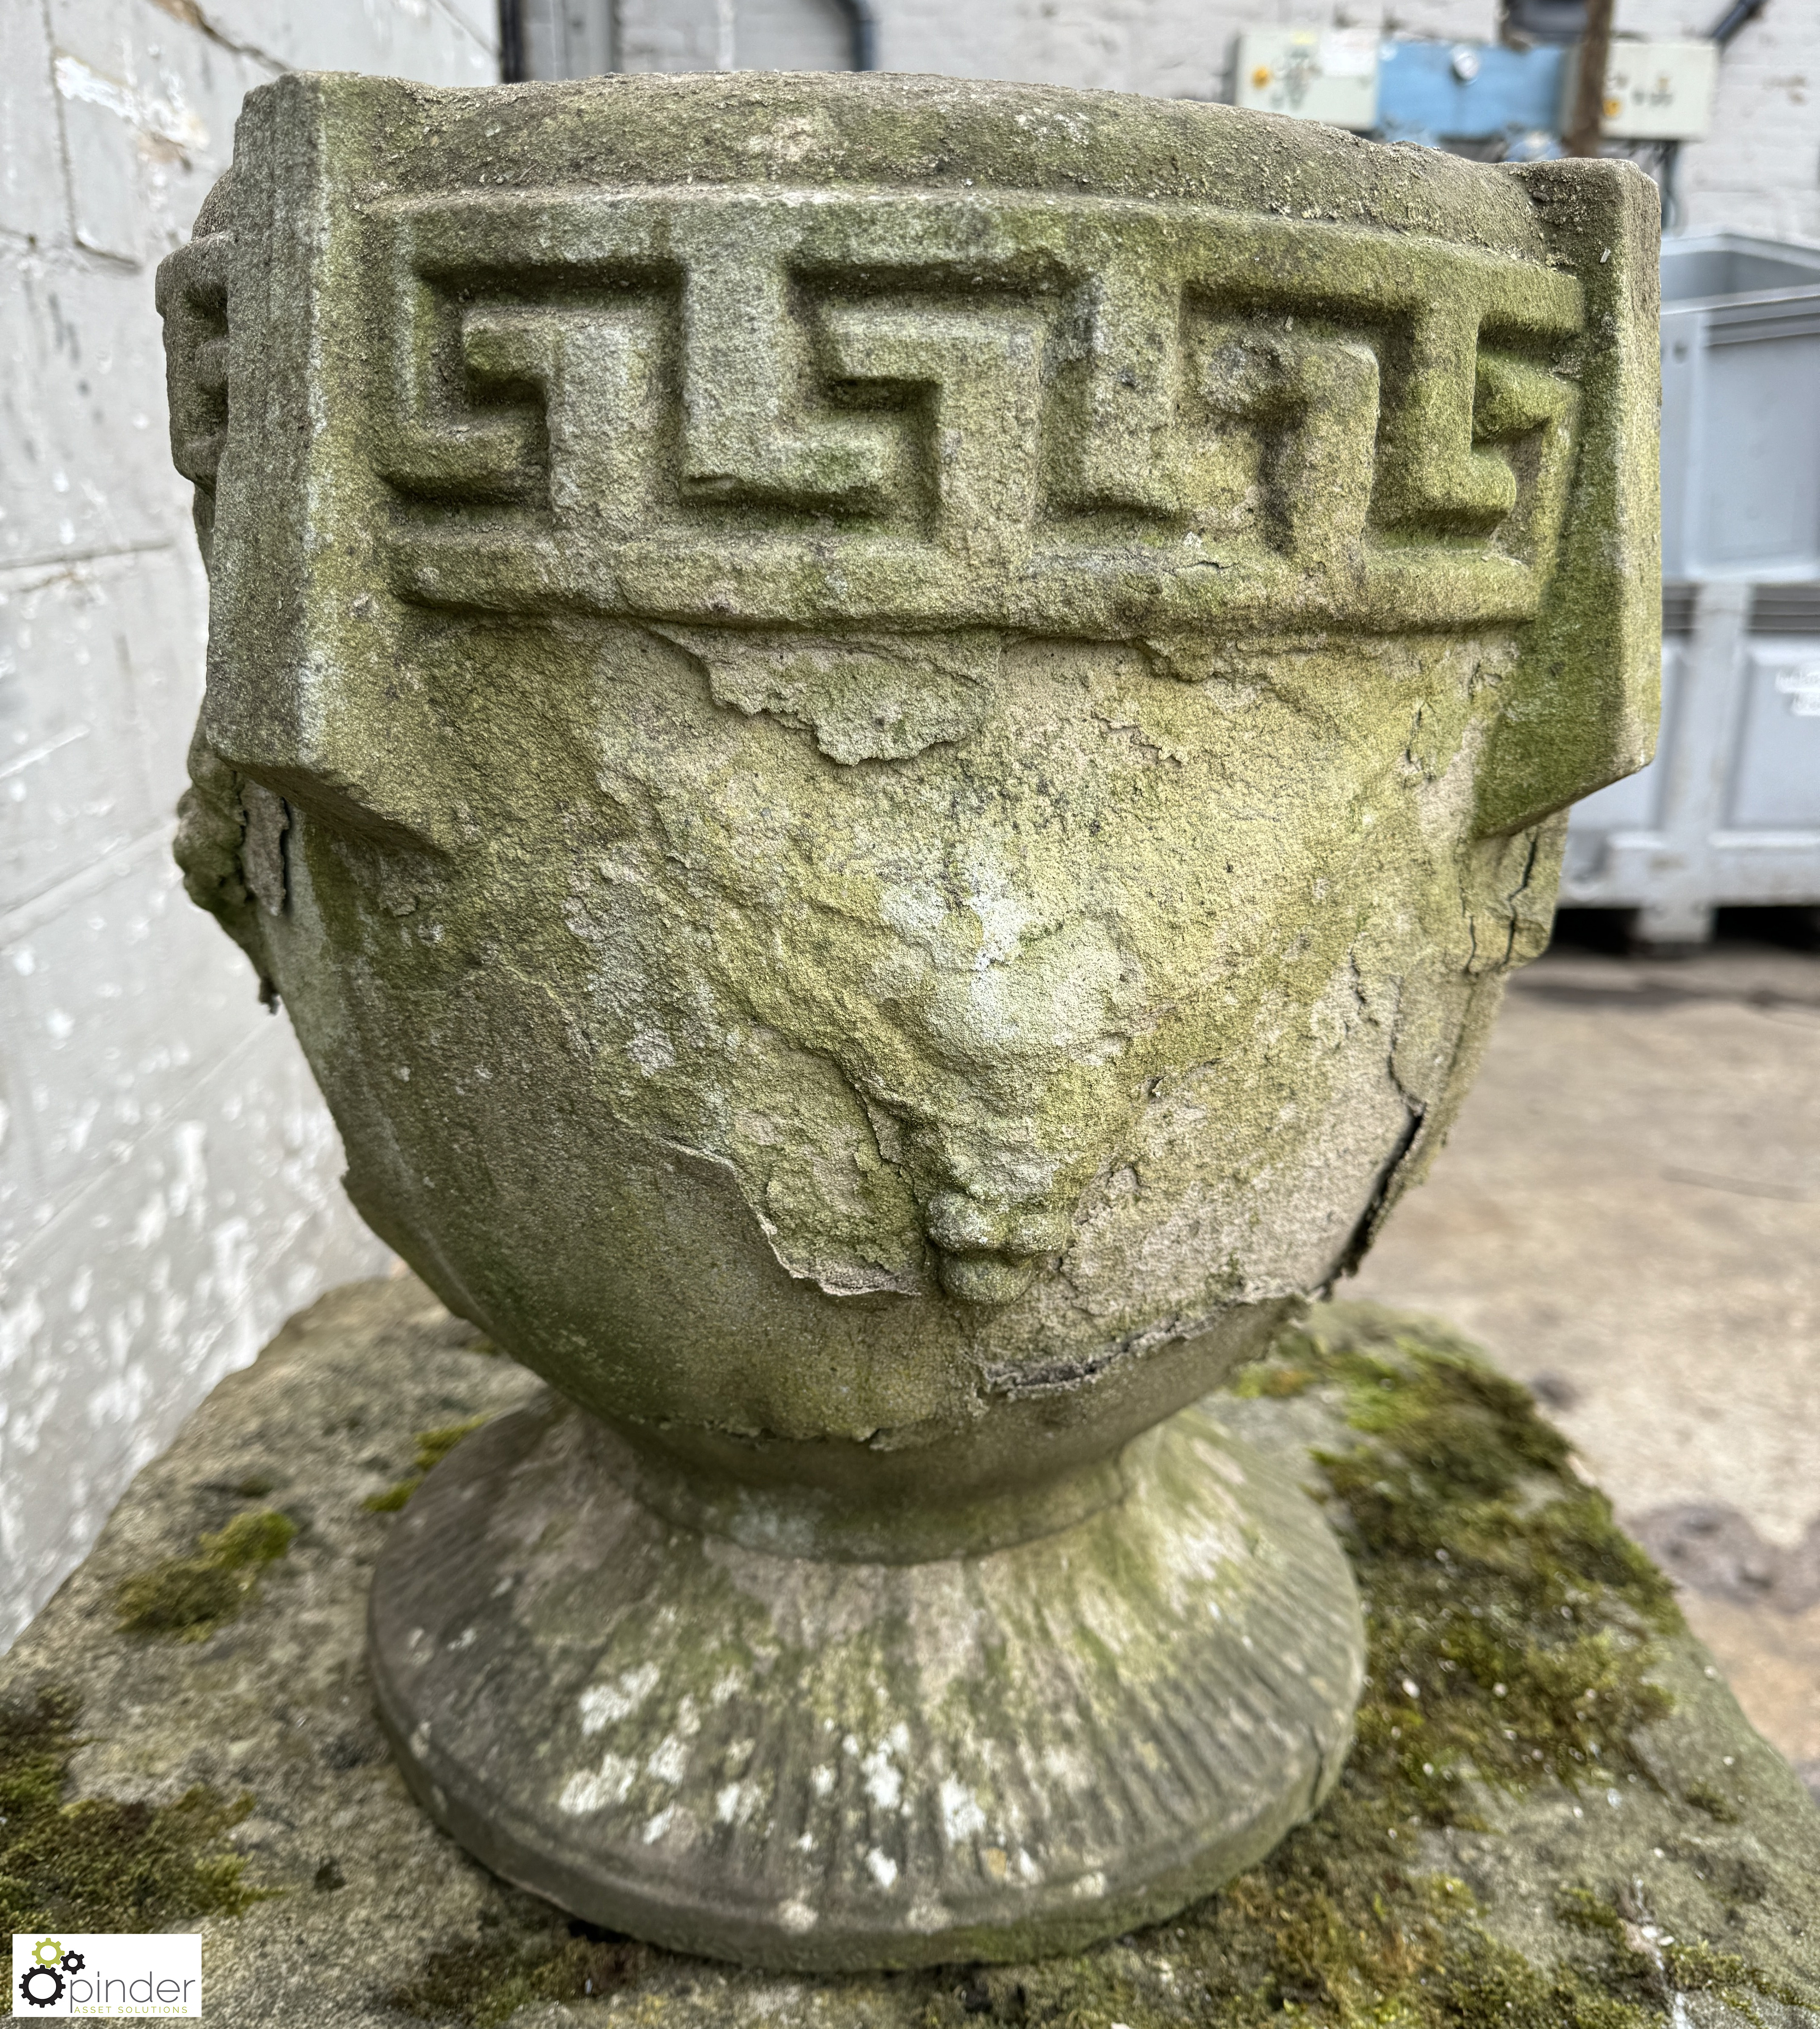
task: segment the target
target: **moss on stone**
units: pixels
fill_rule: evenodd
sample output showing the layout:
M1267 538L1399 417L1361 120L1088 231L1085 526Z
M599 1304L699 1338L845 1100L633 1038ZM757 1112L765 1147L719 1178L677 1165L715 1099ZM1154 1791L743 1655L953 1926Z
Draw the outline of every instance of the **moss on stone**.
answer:
M1682 1792L1683 1801L1721 1825L1737 1823L1741 1814L1736 1802L1713 1785L1696 1780L1686 1785Z
M204 1639L220 1624L236 1616L254 1595L265 1567L285 1555L297 1533L296 1524L279 1511L264 1508L239 1516L221 1531L199 1536L196 1556L168 1559L122 1582L116 1597L122 1628L147 1634L172 1634L185 1641Z
M651 1955L647 1948L629 1941L606 1938L576 1925L569 1931L517 1937L504 1947L485 1936L436 1953L411 1979L387 1995L390 2005L404 2013L436 2023L458 2022L466 2029L496 2029L521 2008L537 2001L576 2000L604 1995L628 1983Z
M80 1701L68 1690L46 1686L31 1701L0 1704L0 1931L54 1929L98 1932L144 1932L208 1914L236 1915L268 1894L244 1883L243 1858L223 1846L223 1836L253 1808L250 1794L230 1801L202 1785L162 1805L91 1797L66 1805L62 1800L72 1756L82 1742L76 1729Z
M362 1504L371 1512L386 1514L402 1510L428 1472L465 1438L490 1419L488 1415L482 1414L456 1424L416 1433L415 1471L380 1493L367 1497ZM488 1341L480 1342L488 1352L495 1350Z
M1538 1417L1527 1392L1446 1339L1328 1328L1293 1332L1239 1384L1242 1396L1282 1400L1320 1385L1340 1389L1357 1446L1315 1454L1334 1495L1330 1512L1354 1561L1367 1608L1370 1674L1351 1761L1330 1802L1255 1869L1166 1927L1173 1995L1134 1991L1116 1948L1051 1964L996 1972L929 2001L923 2029L976 2019L1151 2029L1185 2020L1240 2029L1292 2013L1310 2023L1633 2029L1655 2011L1628 1964L1541 1968L1487 1932L1463 1883L1407 1865L1422 1827L1477 1823L1483 1786L1520 1794L1551 1777L1577 1788L1594 1774L1639 1771L1632 1735L1667 1709L1666 1695L1648 1680L1652 1634L1679 1624L1666 1583L1616 1526L1604 1498L1577 1479L1563 1439ZM1752 1986L1741 1964L1729 1986Z
M1470 1786L1474 1779L1519 1795L1549 1775L1576 1790L1588 1779L1643 1771L1630 1743L1636 1730L1666 1713L1667 1696L1646 1678L1655 1654L1646 1636L1677 1630L1681 1621L1666 1582L1614 1523L1607 1501L1572 1473L1565 1441L1537 1416L1526 1391L1461 1350L1403 1340L1393 1350L1328 1350L1318 1368L1347 1389L1349 1423L1370 1441L1356 1451L1316 1454L1340 1505L1336 1515L1368 1598L1371 1680L1359 1716L1355 1766L1379 1766L1430 1824L1473 1823Z
M1640 1883L1622 1886L1607 1894L1579 1882L1562 1890L1555 1911L1562 1920L1607 1946L1596 1975L1612 1986L1627 1986L1651 2001L1670 2005L1677 1993L1711 1992L1751 2022L1762 2023L1756 2001L1766 1998L1797 2008L1813 2002L1785 1983L1769 1979L1735 1953L1721 1951L1704 1942L1680 1940L1658 1923Z
M1355 1747L1336 1793L1258 1867L1164 1925L1081 1954L1023 1964L810 1984L825 2000L846 1995L854 2020L943 2029L993 2023L1070 2029L1258 2029L1288 2016L1326 2029L1645 2029L1673 2012L1677 1994L1707 1992L1749 2020L1763 2000L1816 2005L1707 1938L1662 1932L1633 1886L1570 1889L1556 1914L1587 1942L1585 1954L1542 1964L1490 1931L1467 1886L1421 1863L1425 1831L1478 1824L1498 1795L1519 1797L1548 1784L1651 1783L1637 1736L1670 1708L1650 1671L1680 1620L1667 1585L1573 1469L1565 1441L1537 1415L1527 1392L1441 1333L1352 1308L1289 1334L1240 1381L1239 1395L1282 1402L1315 1389L1339 1399L1356 1443L1314 1453L1366 1601L1371 1651ZM542 1930L468 1942L436 1955L392 2000L421 2018L486 2029L528 2001L576 2001L615 1985L636 1989L639 2022L694 2023L712 2017L683 1993L707 1971L658 1951ZM1763 1887L1742 1879L1726 1890L1748 1901Z

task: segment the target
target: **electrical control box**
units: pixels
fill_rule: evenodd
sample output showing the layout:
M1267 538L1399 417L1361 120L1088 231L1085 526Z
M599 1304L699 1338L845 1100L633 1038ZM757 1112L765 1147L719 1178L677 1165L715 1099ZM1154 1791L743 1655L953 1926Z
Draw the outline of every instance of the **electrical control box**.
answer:
M1379 32L1374 29L1318 29L1253 30L1240 35L1236 51L1233 100L1240 107L1288 114L1362 132L1377 124Z
M1718 80L1719 48L1711 41L1652 41L1614 39L1610 46L1603 104L1602 134L1613 139L1685 140L1703 138L1709 132ZM1577 74L1577 61L1566 62L1561 116L1563 128L1570 121Z
M1392 140L1503 142L1515 154L1532 155L1571 122L1578 51L1544 46L1516 50L1492 45L1379 35L1374 30L1292 28L1247 31L1236 39L1232 98L1240 106L1318 121ZM1610 44L1601 132L1613 139L1677 140L1699 139L1709 131L1718 79L1718 47L1711 42L1620 39Z

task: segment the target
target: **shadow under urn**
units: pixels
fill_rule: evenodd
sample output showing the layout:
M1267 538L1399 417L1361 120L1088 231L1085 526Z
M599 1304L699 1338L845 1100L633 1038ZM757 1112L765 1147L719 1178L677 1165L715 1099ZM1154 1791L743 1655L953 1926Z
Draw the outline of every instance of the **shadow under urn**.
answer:
M1307 1497L1221 1429L1217 1387L1360 1254L1457 1109L1507 973L1546 940L1566 804L1648 759L1658 688L1653 187L1614 161L1489 167L1217 106L898 76L627 78L479 91L299 75L249 96L231 169L161 275L176 462L192 481L212 586L209 677L177 849L188 882L282 998L344 1137L354 1204L446 1301L550 1385L437 1466L395 1524L373 1586L369 1653L381 1711L415 1793L487 1864L593 1921L689 1951L806 1970L1017 1958L1077 1946L1173 1912L1253 1861L1321 1800L1344 1757L1362 1664L1359 1604L1340 1547Z

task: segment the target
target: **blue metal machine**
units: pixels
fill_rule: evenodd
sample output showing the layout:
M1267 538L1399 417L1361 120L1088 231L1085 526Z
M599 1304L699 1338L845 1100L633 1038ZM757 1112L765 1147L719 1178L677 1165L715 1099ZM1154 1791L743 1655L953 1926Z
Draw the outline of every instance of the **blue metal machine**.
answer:
M1503 143L1506 159L1533 159L1560 154L1559 133L1566 49L1545 45L1521 50L1489 44L1385 39L1379 50L1377 128L1382 139L1426 144Z

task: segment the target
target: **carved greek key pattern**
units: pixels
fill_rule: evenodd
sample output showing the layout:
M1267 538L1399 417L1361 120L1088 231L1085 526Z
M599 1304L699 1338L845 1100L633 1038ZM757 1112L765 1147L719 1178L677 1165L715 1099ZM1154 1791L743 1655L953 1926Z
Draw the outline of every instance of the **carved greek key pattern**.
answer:
M395 503L387 550L395 588L413 600L510 610L570 607L685 621L1001 626L1082 634L1335 621L1382 628L1518 621L1534 614L1551 567L1572 469L1577 406L1571 351L1584 322L1580 284L1557 270L1446 243L1182 206L930 194L691 190L447 195L376 206L369 273L392 349L375 363L372 444Z

